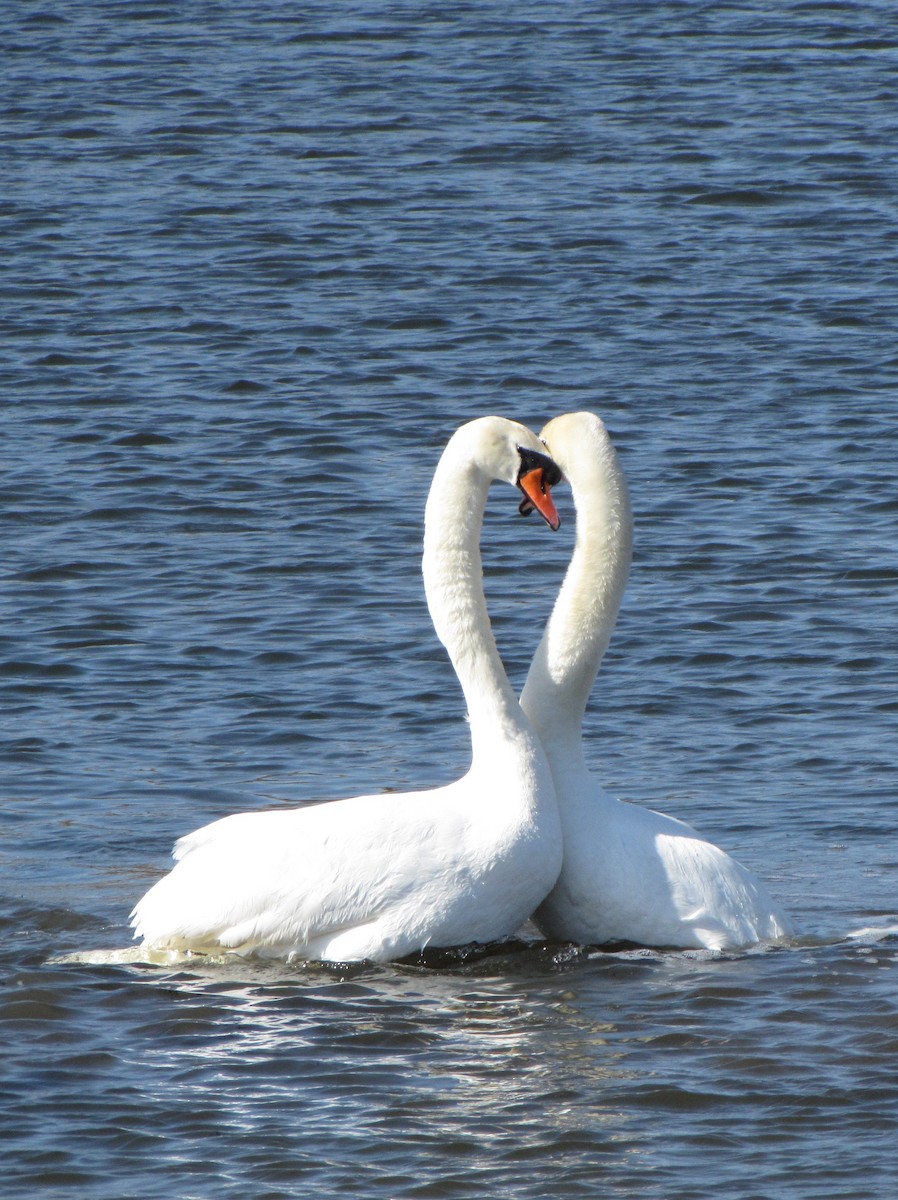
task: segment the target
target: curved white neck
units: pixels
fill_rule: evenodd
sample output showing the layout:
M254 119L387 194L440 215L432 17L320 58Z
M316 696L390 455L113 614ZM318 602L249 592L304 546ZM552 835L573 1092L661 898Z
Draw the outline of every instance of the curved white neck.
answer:
M423 565L425 591L434 627L455 668L469 710L474 764L482 757L492 757L511 738L533 739L533 733L508 680L492 632L483 589L480 538L483 516L491 479L459 448L450 443L436 470L426 506Z
M574 763L582 761L581 726L586 705L615 623L625 589L631 559L632 523L625 478L609 441L598 454L576 455L570 469L560 462L571 483L577 515L575 551L528 675L520 702L551 759L563 756Z

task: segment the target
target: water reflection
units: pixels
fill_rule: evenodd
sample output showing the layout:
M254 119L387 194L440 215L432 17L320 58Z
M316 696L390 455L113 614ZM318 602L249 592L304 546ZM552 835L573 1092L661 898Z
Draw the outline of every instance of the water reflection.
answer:
M163 1087L201 1107L213 1096L224 1121L264 1123L292 1111L307 1129L325 1130L329 1142L358 1136L362 1130L403 1143L407 1155L422 1138L425 1146L463 1145L483 1156L508 1155L513 1159L579 1144L593 1150L620 1139L627 1124L623 1106L606 1098L609 1083L619 1099L632 1072L624 1067L626 1035L615 1021L589 1014L563 982L546 976L488 977L394 968L354 968L349 972L268 964L231 964L227 967L206 965L175 973L143 969L134 975L162 998L162 1014L142 1029L127 1053L138 1068L150 1052Z
M637 1191L675 1169L678 1154L740 1143L745 1112L782 1116L780 1156L805 1133L806 1120L838 1122L858 1100L851 1070L861 1068L880 1095L893 1086L866 1021L818 1038L839 998L862 991L879 1027L894 1009L895 932L883 922L872 943L854 939L737 955L584 952L568 946L513 949L454 967L293 965L275 962L194 960L168 967L135 963L48 966L30 985L68 989L69 1004L48 1027L48 1037L71 1039L77 1025L83 1039L62 1075L66 1093L55 1105L77 1123L89 1111L115 1140L134 1132L160 1140L159 1167L175 1174L189 1165L212 1174L275 1178L314 1192L316 1181L342 1179L345 1194L414 1195L418 1188L439 1188L449 1195L521 1193L531 1168L551 1181L551 1196L598 1194L605 1183ZM845 1083L831 1113L811 1112L808 1097L823 1094L838 1074ZM94 1051L115 1041L115 1062ZM679 1131L676 1147L666 1135L674 1120Z

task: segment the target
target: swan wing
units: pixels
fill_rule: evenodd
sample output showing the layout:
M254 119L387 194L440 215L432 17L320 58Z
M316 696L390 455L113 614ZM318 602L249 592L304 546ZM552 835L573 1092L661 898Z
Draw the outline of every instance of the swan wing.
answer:
M762 881L733 857L686 826L689 834L663 829L657 833L655 849L668 883L671 906L676 915L680 937L670 944L682 944L682 937L690 931L696 944L713 949L735 948L781 937L791 932L791 925L776 905Z
M362 796L296 810L238 814L221 819L177 841L174 854L178 865L150 889L131 914L135 932L151 948L223 949L321 957L318 951L336 936L361 927L379 926L381 933L401 917L408 931L412 895L422 916L439 908L441 889L457 866L452 848L464 843L462 822L433 800L435 793Z
M783 936L792 930L787 919L772 900L763 883L734 858L699 835L690 825L670 816L610 798L592 783L581 807L566 816L564 863L558 885L536 912L538 925L550 934L592 944L627 942L656 947L725 949Z

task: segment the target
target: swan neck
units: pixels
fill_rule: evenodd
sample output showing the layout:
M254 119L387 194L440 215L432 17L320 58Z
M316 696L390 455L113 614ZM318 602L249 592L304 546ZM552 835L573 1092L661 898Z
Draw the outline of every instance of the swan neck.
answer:
M521 704L545 746L565 747L565 754L580 753L580 730L588 699L614 627L626 585L632 555L632 520L625 479L610 444L600 463L581 477L570 475L577 521L574 553L527 678Z
M495 758L498 747L516 733L533 736L507 677L493 635L484 594L480 539L484 512L491 479L474 462L459 460L447 450L438 466L426 505L423 568L426 596L434 627L450 658L463 691L469 716L475 765L481 755Z

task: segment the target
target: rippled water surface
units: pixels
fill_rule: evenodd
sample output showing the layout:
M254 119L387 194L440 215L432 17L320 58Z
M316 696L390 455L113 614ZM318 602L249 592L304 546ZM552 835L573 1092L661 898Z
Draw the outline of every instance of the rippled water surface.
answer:
M445 1197L891 1200L898 1185L898 912L896 659L898 354L898 16L889 2L557 5L71 3L3 7L0 342L3 543L0 642L0 1195L100 1198ZM128 946L130 906L163 870L174 838L224 813L446 782L464 771L469 750L459 690L428 621L418 569L424 497L440 450L458 423L493 410L533 424L583 406L607 419L629 478L637 525L632 580L587 720L589 762L613 793L684 817L763 876L802 930L793 945L730 956L600 952L524 939L479 958L347 969L229 963L146 965L107 953ZM572 546L571 496L560 488L561 533L516 518L514 495L496 487L483 529L492 620L512 679L520 686Z

